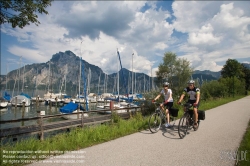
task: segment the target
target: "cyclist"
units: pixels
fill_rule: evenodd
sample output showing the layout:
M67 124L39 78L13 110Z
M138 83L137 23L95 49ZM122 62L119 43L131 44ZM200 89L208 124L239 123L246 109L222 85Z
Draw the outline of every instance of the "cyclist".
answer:
M189 82L188 80L188 87L185 88L178 102L179 105L183 99L186 93L187 94L189 95L189 99L187 103L189 103L193 105L194 117L194 130L196 130L198 126L197 124L198 118L198 111L200 96L200 89L196 87L195 86L195 82L194 80L190 80Z
M164 103L163 103L160 105L162 109L163 111L165 106L166 108L166 117L167 121L165 125L165 127L170 127L169 120L169 111L173 105L172 91L173 90L169 89L169 84L168 82L164 82L163 84L163 88L159 94L160 95L158 95L154 98L153 102L159 98L160 98L161 95L164 95Z

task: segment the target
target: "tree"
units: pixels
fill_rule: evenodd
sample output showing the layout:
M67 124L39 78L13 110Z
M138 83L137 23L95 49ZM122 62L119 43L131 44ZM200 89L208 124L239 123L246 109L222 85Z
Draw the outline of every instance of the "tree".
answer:
M4 24L5 23L11 23L13 28L17 27L22 28L27 25L30 25L30 23L33 23L38 26L41 23L37 20L38 16L36 14L37 12L41 14L46 13L44 14L48 14L48 13L45 9L46 7L51 6L51 4L52 0L0 0L1 13L0 14L0 25Z
M185 59L181 58L177 58L177 55L171 52L168 52L164 54L163 61L158 67L158 71L156 73L158 80L161 83L163 83L163 81L167 81L170 82L171 88L173 91L174 89L174 93L178 94L179 92L183 90L183 89L186 85L186 83L190 78L193 71L191 67L190 66L190 62Z
M176 64L177 58L176 54L175 54L171 52L167 52L166 54L165 52L163 59L163 63L161 63L158 67L158 71L156 73L158 80L162 80L161 81L165 79L170 82L172 82L173 71L172 71L175 64Z
M234 96L236 88L235 90L235 80L239 79L240 82L244 84L244 88L245 86L245 75L243 65L238 62L237 60L233 59L228 59L226 62L226 63L223 67L221 72L222 78L232 78L232 83L229 85L232 85L232 87L229 86L229 88L233 95Z
M246 92L248 90L250 90L250 69L249 69L245 66L243 65L245 64L241 64L243 69L245 84L245 88Z
M236 60L234 59L229 59L225 62L227 63L223 66L221 73L221 76L224 78L228 77L232 77L236 76L238 78L243 78L244 76L242 65Z
M210 98L214 98L214 99L223 97L227 95L228 93L227 94L227 89L228 89L226 85L221 82L216 80L212 80L212 81L204 83L201 88L202 93L201 94L202 99L206 100Z
M244 80L241 80L234 76L235 77L231 77L221 78L219 80L220 83L225 85L227 88L227 93L230 97L232 93L234 97L235 94L244 94L245 90L245 84Z

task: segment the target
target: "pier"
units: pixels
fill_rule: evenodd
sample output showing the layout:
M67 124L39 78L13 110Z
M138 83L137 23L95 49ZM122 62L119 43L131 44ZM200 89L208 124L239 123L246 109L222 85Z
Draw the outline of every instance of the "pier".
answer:
M0 129L0 139L7 138L11 138L16 139L15 136L26 135L26 134L30 135L37 134L39 139L42 140L44 139L44 133L51 131L53 131L65 129L70 130L70 128L77 127L81 127L83 128L87 126L99 124L103 124L103 123L111 121L112 118L112 113L116 111L117 110L122 110L126 109L128 111L123 113L118 113L117 115L124 119L128 119L136 112L141 111L141 112L145 111L145 107L143 106L139 106L141 107L129 107L118 109L113 109L111 110L111 114L105 114L106 111L110 111L110 109L98 110L86 111L75 113L73 114L79 114L79 117L81 114L81 118L74 119L70 120L64 120L56 122L44 123L46 119L47 120L53 118L63 117L65 114L48 115L47 116L43 115L39 110L37 113L37 117L24 118L11 120L6 120L0 121L0 124L4 124L20 122L29 121L37 121L36 125L23 126L19 127L15 127ZM83 116L87 113L98 113L101 115L95 116L85 117ZM133 111L130 110L135 110Z

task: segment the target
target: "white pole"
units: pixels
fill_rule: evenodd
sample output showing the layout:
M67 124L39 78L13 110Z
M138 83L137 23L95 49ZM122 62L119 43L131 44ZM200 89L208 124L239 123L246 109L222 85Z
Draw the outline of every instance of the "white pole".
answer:
M6 90L7 92L7 88L8 78L8 66L9 64L7 62L6 71Z
M78 94L79 104L80 102L80 89L81 75L81 62L82 58L81 60L82 56L82 46L81 48L82 44L82 40L80 46L80 57L81 55L80 60L80 65L79 72L80 70L79 75L79 90Z
M119 58L118 56L117 62L117 68L118 66L117 70L118 68L117 79L117 84L118 96L118 100L119 98ZM118 50L116 51L118 52ZM118 53L116 54L118 55ZM119 103L119 99L118 101Z
M24 85L25 75L24 77L25 73L25 66L24 64L23 73L23 81L22 88L22 92L24 92Z
M151 67L151 78L152 84L152 88L151 91L153 88L153 83L152 70L152 64Z
M134 52L132 55L132 96L133 94L133 81L134 83L133 78L133 58Z

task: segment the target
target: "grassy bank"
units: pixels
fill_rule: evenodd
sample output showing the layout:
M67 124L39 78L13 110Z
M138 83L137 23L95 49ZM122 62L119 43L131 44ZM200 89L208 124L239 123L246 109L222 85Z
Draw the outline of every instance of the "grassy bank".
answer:
M245 153L246 151L246 155L243 156L246 157L246 158L236 161L235 165L240 166L249 166L250 164L250 122L249 120L248 126L246 130L246 133L244 135L238 150L239 153L240 151L240 153L244 151Z
M4 144L1 148L1 153L0 157L1 165L23 165L22 161L33 160L41 160L48 156L62 154L62 152L67 151L77 150L98 144L105 142L124 136L143 130L148 128L148 116L143 116L139 112L132 117L128 120L124 120L119 118L118 116L114 114L111 122L105 124L94 126L87 127L83 129L81 128L76 128L67 133L58 134L58 135L48 138L41 142L35 138L32 138L25 140L20 141L14 144L12 143ZM236 96L233 98L226 98L208 101L202 101L200 107L204 111L241 98L245 96ZM45 157L41 157L41 154L37 153L37 151L44 151L43 156ZM9 162L3 163L8 160L9 161L17 161L13 163ZM180 111L179 118L182 114L182 111ZM20 158L25 155L27 158ZM57 154L56 151L60 151ZM50 151L54 151L53 153Z

